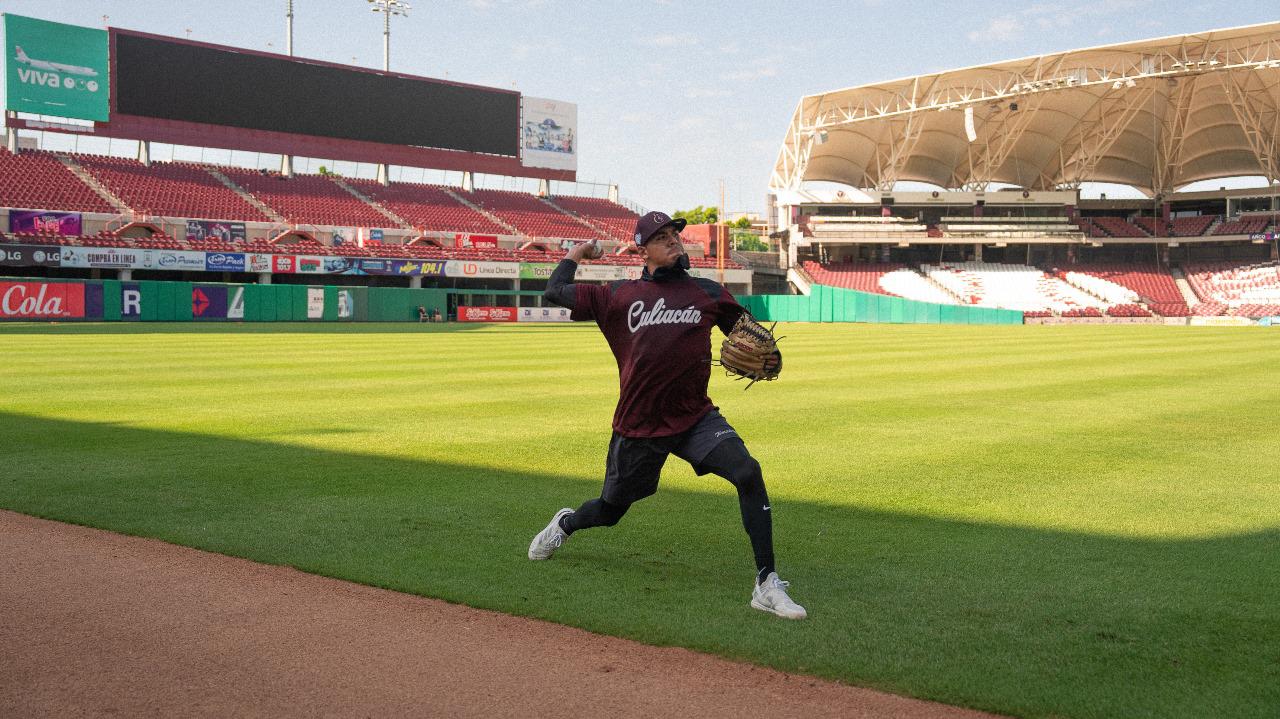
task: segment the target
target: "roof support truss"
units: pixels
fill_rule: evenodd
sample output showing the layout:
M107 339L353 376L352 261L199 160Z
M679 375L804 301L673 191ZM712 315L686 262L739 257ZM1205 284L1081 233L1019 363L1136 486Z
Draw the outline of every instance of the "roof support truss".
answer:
M1280 114L1272 97L1265 87L1228 74L1221 76L1222 85L1229 98L1229 104L1234 113L1259 164L1260 170L1270 183L1280 179L1280 156L1277 135L1280 131Z

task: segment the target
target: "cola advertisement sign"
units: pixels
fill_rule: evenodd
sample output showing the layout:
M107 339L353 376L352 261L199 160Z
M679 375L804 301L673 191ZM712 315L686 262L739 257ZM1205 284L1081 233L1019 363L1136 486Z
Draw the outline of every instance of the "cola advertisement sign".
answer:
M85 317L85 285L81 283L13 282L0 282L0 319L6 320L25 319L35 320L78 319ZM101 288L99 288L99 306Z

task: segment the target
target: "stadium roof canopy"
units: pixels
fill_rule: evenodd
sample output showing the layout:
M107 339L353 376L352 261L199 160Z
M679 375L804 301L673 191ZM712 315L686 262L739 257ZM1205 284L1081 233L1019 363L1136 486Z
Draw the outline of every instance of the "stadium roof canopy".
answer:
M896 181L919 181L951 189L980 190L995 182L1040 190L1078 187L1082 181L1126 184L1153 195L1165 194L1198 180L1259 174L1273 181L1280 176L1280 22L1276 22L1043 55L832 91L802 98L791 121L770 182L773 190L798 189L804 181L833 181L860 188L891 189Z

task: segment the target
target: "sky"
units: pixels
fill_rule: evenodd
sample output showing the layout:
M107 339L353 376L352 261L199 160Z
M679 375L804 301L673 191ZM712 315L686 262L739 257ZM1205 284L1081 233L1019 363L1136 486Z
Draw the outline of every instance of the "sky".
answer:
M391 19L391 70L404 73L517 90L526 95L577 103L580 187L560 190L599 195L606 184L618 184L623 198L645 208L668 210L719 204L722 182L728 211L763 211L770 173L790 119L801 96L868 83L1076 48L1280 20L1280 7L1272 1L1243 0L1184 2L1145 0L1084 0L1052 3L936 2L865 0L799 2L662 0L559 2L555 0L409 0L409 15ZM259 50L285 52L285 0L0 0L0 11L85 26L111 26ZM379 69L382 65L382 16L371 12L367 0L294 0L294 55ZM485 186L531 189L526 183L485 177ZM399 176L391 179L458 182L446 175ZM369 174L367 165L348 174Z

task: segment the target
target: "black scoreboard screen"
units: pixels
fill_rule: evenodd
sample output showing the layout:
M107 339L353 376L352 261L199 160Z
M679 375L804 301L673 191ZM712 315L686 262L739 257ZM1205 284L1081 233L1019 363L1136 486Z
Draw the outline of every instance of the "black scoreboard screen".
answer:
M519 93L424 79L403 77L223 48L194 45L119 32L114 34L114 112L143 117L395 145L445 149L514 157L518 155L520 102Z

